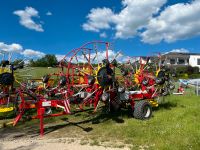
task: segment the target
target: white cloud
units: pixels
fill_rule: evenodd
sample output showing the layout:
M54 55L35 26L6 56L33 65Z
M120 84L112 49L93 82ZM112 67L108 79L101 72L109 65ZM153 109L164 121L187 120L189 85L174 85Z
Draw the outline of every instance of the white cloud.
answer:
M171 52L184 53L189 53L189 50L182 48L180 49L174 49L169 52Z
M117 12L112 11L110 8L93 8L87 16L87 21L82 25L83 29L87 31L100 32L107 29L114 30L115 34L115 38L120 38L124 39L131 38L135 36L140 36L143 42L153 44L158 43L162 41L168 42L173 42L178 40L187 39L196 36L200 35L200 0L193 0L187 3L178 3L167 7L163 10L159 10L168 0L122 0L122 7L121 11Z
M29 49L25 49L21 54L25 56L26 57L34 58L35 57L40 58L44 56L46 54L40 51Z
M0 42L0 50L2 50L6 52L17 52L18 53L22 51L23 49L23 47L19 44L14 43L10 44L6 44L2 42Z
M147 43L158 43L163 40L167 42L172 42L183 39L187 39L195 36L200 35L200 2L199 0L195 0L190 3L180 3L170 6L168 6L165 10L161 12L160 16L157 17L151 20L148 25L146 31L142 33L142 40Z
M46 14L47 16L51 16L52 14L49 10Z
M39 32L43 32L45 30L41 27L43 26L39 23L37 23L31 18L34 17L38 18L40 17L38 11L35 9L31 7L26 7L25 10L17 10L12 13L20 17L20 24L25 27L29 29L31 29Z
M115 37L118 38L129 38L134 36L138 34L138 30L141 29L146 26L146 25L152 17L152 15L158 13L159 10L161 6L163 6L166 2L166 0L122 0L123 9L118 13L114 13L110 8L98 8L94 9L94 7L90 12L87 17L88 18L87 22L83 24L83 29L87 31L91 31L98 32L102 29L110 29L113 24L115 31L116 29Z
M9 44L3 43L5 42L0 42L0 54L1 52L3 53L7 52L8 53L13 53L18 54L16 53L23 55L24 57L35 58L39 58L44 56L46 54L40 51L30 49L26 49L24 50L22 46L22 45L15 43Z
M57 59L57 61L61 61L65 56L65 55L56 54L58 55L55 55Z
M146 26L146 25L152 17L152 15L158 13L159 10L161 6L163 6L166 2L166 0L123 0L122 3L124 7L124 8L120 13L115 16L116 30L116 34L114 35L118 38L130 38L138 34L138 30L139 30Z
M24 64L26 65L30 63L30 60L28 60L24 59Z
M98 8L94 9L95 8L91 9L91 10L87 17L88 20L86 24L85 22L82 26L84 30L89 31L99 32L100 29L109 29L110 27L110 23L112 22L112 18L114 15L111 9L109 8L105 8L106 7L102 8Z
M189 53L190 51L189 50L184 48L179 48L181 49L174 49L167 52L168 53L172 52L175 53ZM165 52L165 54L166 54L166 53Z
M104 32L103 31L100 35L101 38L107 38L107 34Z

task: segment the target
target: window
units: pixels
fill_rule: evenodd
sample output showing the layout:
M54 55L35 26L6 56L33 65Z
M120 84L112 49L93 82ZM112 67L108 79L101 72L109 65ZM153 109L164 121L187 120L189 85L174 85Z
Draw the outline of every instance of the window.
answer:
M175 59L170 59L170 64L175 64Z
M200 59L197 59L197 65L200 65Z
M185 60L181 58L178 59L178 64L185 64Z

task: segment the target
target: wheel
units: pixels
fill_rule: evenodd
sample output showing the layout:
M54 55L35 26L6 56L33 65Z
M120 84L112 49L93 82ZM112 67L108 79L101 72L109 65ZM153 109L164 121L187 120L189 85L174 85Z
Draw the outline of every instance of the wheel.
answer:
M93 105L95 112L104 91L108 91L114 85L115 81L115 69L118 60L120 61L119 53L115 53L111 48L112 48L109 43L96 41L87 43L80 47L71 51L61 60L62 64L61 64L64 69L65 74L69 79L71 81L70 84L67 84L67 90L70 89L70 93L68 90L67 93L67 97L75 103L76 101L78 105L82 111L84 106L89 106ZM103 102L106 97L103 96Z
M11 85L14 83L14 77L12 73L6 72L1 74L0 75L0 84L4 85L8 85L6 86Z
M152 115L152 108L149 102L145 100L140 100L142 101L136 101L135 104L133 112L133 116L137 119L146 120L144 119L149 119Z

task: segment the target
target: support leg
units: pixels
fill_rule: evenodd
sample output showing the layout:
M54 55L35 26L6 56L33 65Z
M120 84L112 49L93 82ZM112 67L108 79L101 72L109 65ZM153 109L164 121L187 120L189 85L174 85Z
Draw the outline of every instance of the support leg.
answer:
M44 134L44 124L43 119L44 121L44 115L45 109L43 108L39 108L38 110L38 114L40 121L40 136L42 137Z

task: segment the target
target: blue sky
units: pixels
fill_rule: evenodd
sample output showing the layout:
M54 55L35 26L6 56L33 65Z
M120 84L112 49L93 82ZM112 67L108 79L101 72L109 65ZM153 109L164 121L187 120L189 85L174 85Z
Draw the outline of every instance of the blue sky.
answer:
M30 57L29 52L40 54L46 53L64 55L70 50L80 46L86 42L96 40L100 40L112 42L116 51L121 50L126 54L130 56L149 55L156 52L164 52L172 50L188 50L191 52L200 52L200 47L199 43L200 39L200 18L199 14L200 10L200 1L198 0L191 1L181 0L144 0L142 4L140 0L74 0L72 1L62 0L0 0L0 18L1 22L0 27L0 48L5 47L7 48L14 43L19 45L16 49L20 49L22 54ZM27 22L26 9L30 8L37 12L37 15L27 18L31 19L33 24ZM20 23L20 19L25 16L24 23Z

